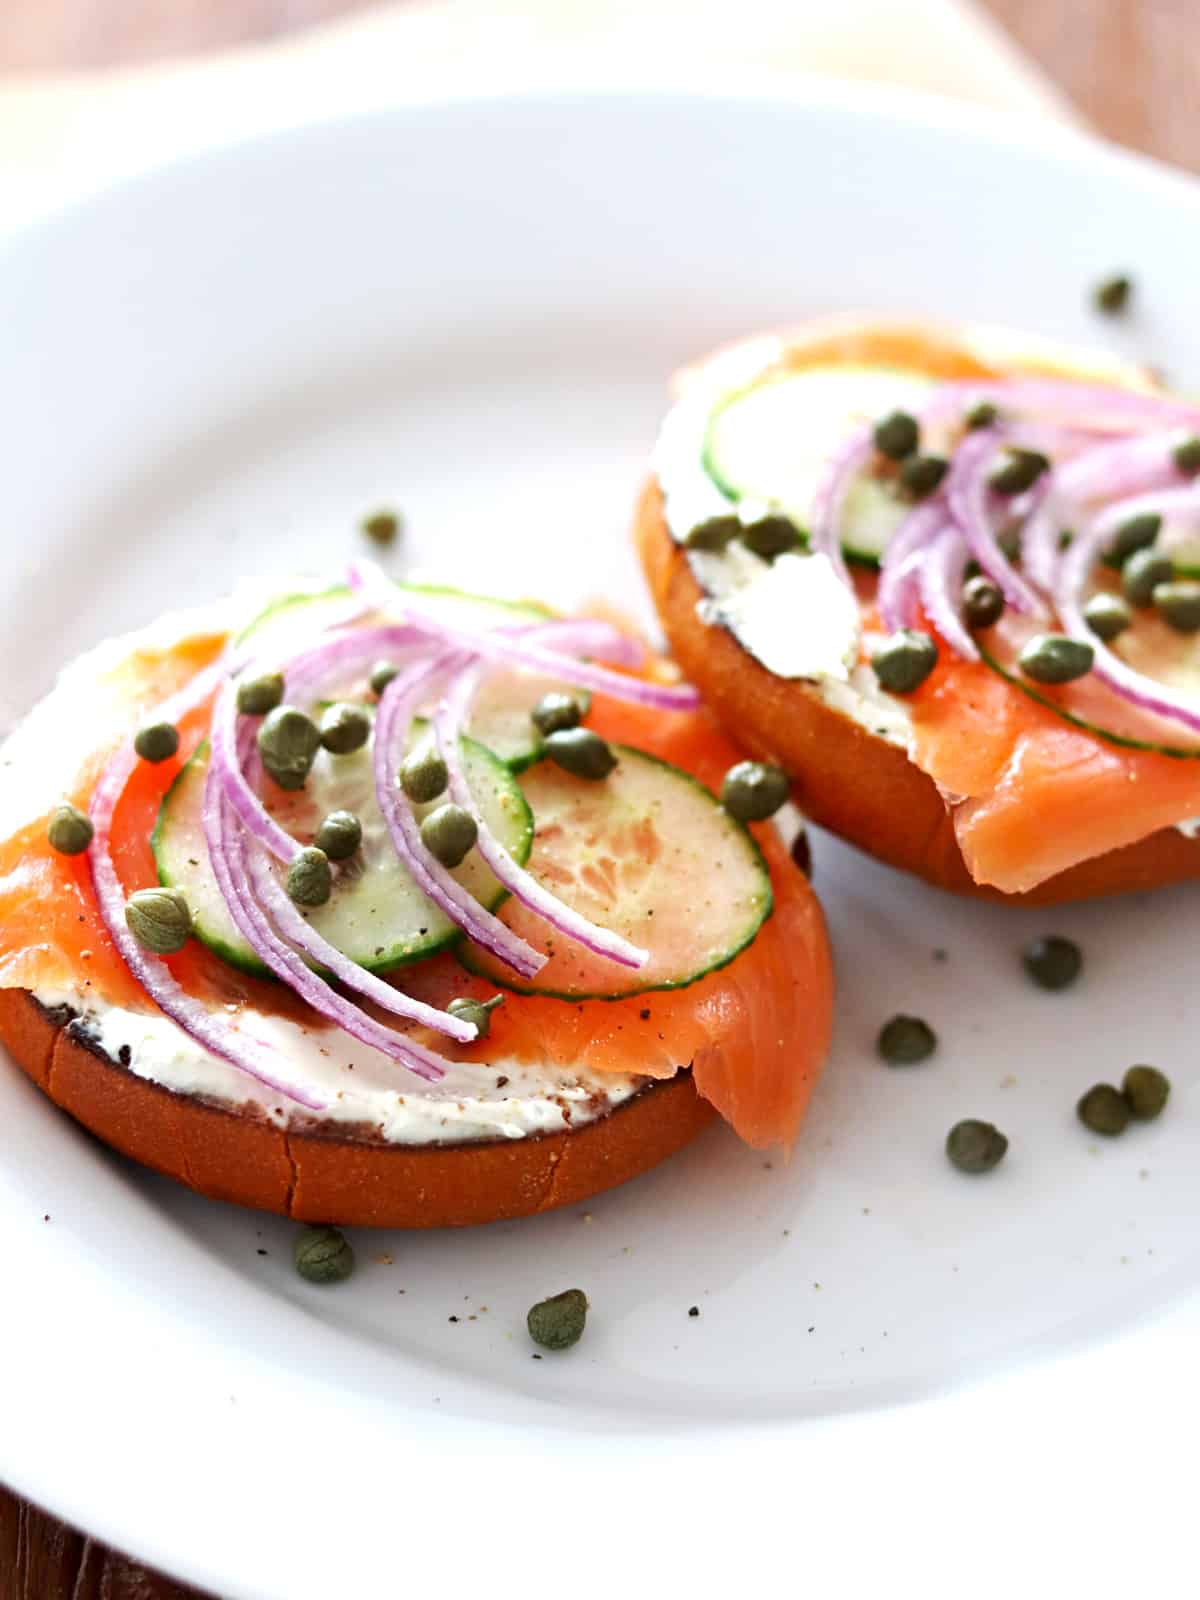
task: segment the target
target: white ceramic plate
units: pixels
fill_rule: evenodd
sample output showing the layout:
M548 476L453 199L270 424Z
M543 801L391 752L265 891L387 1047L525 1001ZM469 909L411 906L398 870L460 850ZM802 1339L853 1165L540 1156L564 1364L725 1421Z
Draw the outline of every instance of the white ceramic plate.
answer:
M654 1174L579 1211L461 1234L360 1237L361 1272L336 1292L305 1287L289 1269L290 1226L195 1199L100 1150L13 1072L0 1074L5 1385L0 1476L74 1521L224 1595L278 1599L499 1591L723 1593L766 1583L853 1594L899 1570L934 1595L1014 1578L1174 1594L1188 1472L1170 1442L1191 1439L1200 1269L1200 1075L1193 1040L1196 892L1042 915L960 903L818 841L815 871L835 937L841 980L835 1053L792 1163L766 1162L719 1129ZM342 561L363 508L396 498L410 515L412 558L456 581L643 605L625 527L672 366L730 336L841 306L996 320L1160 359L1178 378L1200 378L1200 199L1188 182L1084 143L1015 144L982 124L873 101L636 94L482 101L418 108L274 138L137 181L12 242L1 257L5 718L30 704L66 656L177 601L221 592L239 574ZM1160 1062L1176 1084L1168 1115L1102 1148L1073 1119L1077 1094L1138 1058ZM566 1357L532 1361L522 1319L532 1299L578 1282L595 1306L585 1342ZM1032 992L1015 961L1024 938L1053 928L1084 943L1087 978L1060 998ZM995 1118L1012 1138L1004 1168L979 1183L955 1176L940 1151L946 1127L964 1114ZM878 1022L901 1006L929 1015L943 1043L931 1066L889 1073L871 1055ZM1137 272L1138 311L1122 326L1097 324L1085 288L1117 265Z

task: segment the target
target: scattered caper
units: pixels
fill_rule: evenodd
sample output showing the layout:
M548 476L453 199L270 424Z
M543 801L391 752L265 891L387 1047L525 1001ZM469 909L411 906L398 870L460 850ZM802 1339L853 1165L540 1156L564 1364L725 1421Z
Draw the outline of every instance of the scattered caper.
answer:
M1009 562L1015 562L1019 559L1021 552L1021 531L1019 526L1009 526L999 530L996 536L996 541L999 548Z
M125 920L130 931L142 946L158 955L171 954L183 948L190 938L192 930L191 913L185 896L180 890L162 886L138 891L131 895L125 906Z
M903 488L912 499L923 499L937 490L948 472L949 463L945 458L934 455L914 455L905 460L900 471L900 481Z
M485 1002L461 997L451 1000L446 1008L449 1014L477 1028L476 1041L486 1038L490 1031L490 1019L492 1011L503 1003L503 996L496 996Z
M1119 1090L1109 1084L1096 1084L1082 1096L1077 1105L1077 1114L1081 1122L1092 1131L1113 1138L1125 1131L1131 1116L1130 1106Z
M596 781L606 778L617 765L617 758L610 746L593 731L579 727L555 731L544 740L544 753L566 771L578 777Z
M987 1172L996 1167L1008 1149L1008 1138L991 1123L974 1119L965 1119L955 1124L947 1136L945 1148L949 1161L961 1172L974 1175Z
M406 795L415 803L426 803L435 799L446 790L448 782L448 771L446 763L438 752L429 745L423 745L412 751L401 765L399 771L399 781Z
M904 629L890 635L874 652L871 658L872 667L881 686L890 692L901 694L912 692L929 676L937 662L937 646L930 635L911 629Z
M478 834L477 824L469 812L453 803L447 803L440 806L423 819L420 828L421 839L426 848L444 867L456 868L475 845Z
M314 844L331 861L341 861L353 856L361 845L363 834L362 824L354 814L344 809L339 809L328 814L321 822L315 834Z
M1093 302L1097 310L1106 315L1119 315L1127 308L1132 292L1132 281L1128 275L1119 274L1108 277L1096 285L1092 292Z
M1186 476L1193 477L1200 474L1200 436L1190 436L1179 443L1172 452L1172 459L1177 471Z
M786 773L776 765L751 761L736 763L726 774L721 788L721 803L725 810L737 820L744 822L762 821L775 814L788 799L790 786Z
M1107 564L1120 568L1128 558L1136 552L1153 544L1162 528L1162 516L1156 513L1143 513L1127 518L1118 526L1109 545L1104 558Z
M1165 1107L1170 1093L1170 1083L1167 1077L1155 1067L1144 1064L1137 1064L1127 1069L1122 1082L1122 1093L1128 1105L1132 1117L1138 1120L1151 1120L1157 1117Z
M546 1349L563 1350L577 1343L584 1331L588 1309L587 1297L581 1289L570 1289L533 1305L527 1315L527 1328L532 1341Z
M47 829L48 842L56 852L66 855L78 855L87 850L94 836L93 824L88 816L68 802L61 802L51 814Z
M316 846L308 846L296 852L289 865L286 880L287 893L296 905L308 908L315 908L326 904L331 896L333 879L328 857L324 850Z
M898 410L881 419L874 427L873 436L876 449L891 460L899 462L910 456L917 450L919 442L919 425L912 415Z
M321 744L330 753L338 755L350 754L362 748L370 736L371 718L363 707L347 702L339 702L328 707L322 715L320 727Z
M1175 580L1157 585L1152 592L1153 603L1164 621L1176 631L1184 633L1200 632L1200 582L1185 580Z
M369 685L373 693L377 696L382 696L386 688L398 674L399 668L393 663L386 661L378 661L372 668L369 675Z
M813 870L811 846L808 835L807 828L802 824L793 841L790 853L792 862L805 877L811 879Z
M170 759L177 753L179 745L179 734L177 729L169 723L161 722L142 727L134 737L134 749L140 759L153 763L158 763Z
M1027 974L1038 987L1051 991L1060 991L1072 985L1082 972L1083 959L1081 949L1073 940L1057 935L1038 937L1026 944L1022 951L1022 961Z
M929 1058L936 1051L937 1039L935 1032L924 1019L898 1014L889 1019L880 1030L877 1039L877 1052L888 1065L903 1065L916 1064Z
M355 1269L355 1256L352 1246L338 1228L313 1226L305 1228L296 1238L293 1254L294 1263L299 1276L310 1282L320 1284L336 1283L348 1279Z
M962 596L963 613L968 626L973 629L987 628L995 624L1003 614L1005 604L1003 594L999 587L986 577L979 575L969 579L963 587Z
M1106 592L1098 592L1089 599L1083 609L1083 618L1089 629L1100 639L1107 642L1116 637L1132 624L1132 615L1126 602L1117 595Z
M236 700L238 712L244 715L263 716L282 703L285 686L283 674L276 671L243 681L238 686Z
M387 508L381 508L361 519L360 526L362 533L375 544L384 547L393 544L400 530L401 520L397 512Z
M550 691L543 695L531 711L531 718L538 731L544 736L578 726L582 717L582 707L574 697L562 692Z
M767 514L743 525L741 532L741 540L747 548L765 560L772 560L777 556L789 550L795 549L801 542L801 535L795 524L788 517L778 514Z
M1154 590L1159 586L1170 582L1174 576L1174 568L1170 559L1152 549L1141 549L1133 553L1124 564L1122 571L1122 590L1127 600L1135 606L1147 606L1152 602Z
M742 533L742 524L735 515L727 514L709 518L693 526L687 533L683 541L687 548L699 551L720 551Z
M1050 466L1049 458L1041 452L1017 447L1007 447L1002 464L994 469L988 479L989 486L994 492L1007 496L1013 496L1027 491Z
M998 419L999 413L997 406L991 401L981 401L968 412L964 419L965 428L972 431L994 425Z
M1090 671L1094 662L1094 648L1088 643L1064 635L1040 634L1030 639L1019 653L1018 661L1023 674L1039 683L1060 684L1075 680Z
M294 707L281 705L269 712L260 725L257 734L257 747L265 769L278 785L285 790L297 790L303 787L321 742L321 734L310 718Z

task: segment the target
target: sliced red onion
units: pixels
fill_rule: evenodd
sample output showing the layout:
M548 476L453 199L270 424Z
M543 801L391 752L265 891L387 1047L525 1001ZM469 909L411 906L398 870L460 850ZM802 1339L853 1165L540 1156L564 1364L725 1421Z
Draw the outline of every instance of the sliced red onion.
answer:
M194 1041L275 1092L313 1111L325 1110L328 1102L308 1090L288 1083L280 1073L280 1055L269 1046L250 1037L185 992L162 960L146 951L129 931L125 919L126 896L111 856L111 828L116 807L139 760L130 739L121 746L107 764L95 788L89 808L95 834L89 849L89 864L102 920L127 968L158 1007ZM175 724L211 695L226 667L222 663L201 674L154 713L154 719Z
M398 786L397 774L414 716L444 675L469 663L470 656L447 651L403 671L386 687L376 712L373 751L376 797L395 848L418 888L473 940L525 977L533 977L546 963L546 956L533 949L474 899L424 846L414 812Z
M950 382L940 387L933 401L939 415L949 415L952 409L964 413L982 401L993 401L1002 412L1033 412L1062 418L1067 424L1093 431L1129 431L1135 428L1183 426L1195 428L1200 422L1200 407L1160 395L1131 389L1045 377L1011 377Z
M229 678L223 685L216 699L210 734L210 765L219 777L226 796L238 819L255 840L279 860L289 862L299 847L299 843L272 818L244 774L239 742L236 680Z
M913 626L916 620L917 598L913 580L919 570L920 556L950 519L943 497L938 497L919 504L906 516L889 541L882 557L876 602L882 621L887 629L894 630Z
M1161 684L1130 667L1087 627L1082 612L1084 593L1090 573L1110 542L1115 527L1122 518L1113 514L1120 508L1113 507L1096 517L1086 530L1074 539L1063 556L1053 595L1060 623L1068 634L1091 645L1094 651L1094 674L1123 699L1143 710L1182 724L1200 734L1200 710L1181 697L1172 695Z
M974 431L961 443L954 457L947 480L947 498L952 516L962 532L970 552L986 575L996 583L1014 610L1037 617L1045 617L1045 607L1037 594L1006 558L998 543L992 523L991 497L987 479L1002 438L994 428Z
M1138 494L1107 505L1094 518L1095 526L1104 530L1111 537L1123 523L1132 518L1145 514L1158 514L1166 521L1175 518L1195 518L1200 516L1200 483Z
M849 588L851 582L841 549L840 526L846 498L855 480L873 460L874 448L873 427L856 431L829 460L815 490L810 513L809 548L812 554L825 554L840 580Z
M461 760L459 738L485 670L478 662L464 668L454 679L434 716L435 738L449 774L449 789L452 800L472 814L478 827L477 848L495 876L514 896L554 927L593 952L631 969L644 966L650 953L609 930L596 925L550 894L533 876L517 864L488 827L476 803Z
M924 554L920 570L920 594L926 616L943 640L962 658L973 661L979 659L979 652L963 619L961 597L969 553L960 530L952 524L943 527Z
M215 776L204 796L203 825L209 854L218 885L237 929L269 968L316 1011L354 1037L392 1059L427 1081L439 1081L449 1064L436 1053L382 1025L330 988L277 933L266 913L246 888L250 873L245 838Z

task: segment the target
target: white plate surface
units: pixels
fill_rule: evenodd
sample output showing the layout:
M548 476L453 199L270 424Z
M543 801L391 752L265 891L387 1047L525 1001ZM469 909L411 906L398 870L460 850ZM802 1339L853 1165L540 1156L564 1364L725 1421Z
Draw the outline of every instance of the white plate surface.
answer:
M820 838L815 871L835 939L840 981L834 1056L791 1164L750 1153L721 1129L637 1184L555 1217L456 1234L359 1236L360 1274L336 1292L308 1288L289 1269L290 1226L199 1200L108 1155L11 1071L0 1073L0 1217L8 1260L1 1340L8 1372L0 1477L105 1537L225 1595L280 1600L517 1588L710 1594L762 1582L854 1594L890 1574L920 1575L925 1593L984 1592L1024 1571L1109 1592L1135 1574L1145 1593L1178 1593L1199 1311L1200 1073L1193 1041L1200 896L1195 890L1046 914L968 905L911 883ZM5 723L47 688L57 664L94 640L255 572L336 565L355 549L355 518L379 500L406 508L409 558L452 581L577 600L599 592L646 613L625 532L672 367L728 337L843 306L980 318L1141 354L1200 381L1200 205L1194 185L1075 140L1042 150L893 102L639 94L459 102L295 132L140 180L11 243L1 255ZM1077 1094L1142 1058L1164 1066L1176 1089L1163 1121L1102 1145L1074 1122ZM595 1307L585 1342L565 1357L532 1361L522 1322L530 1300L578 1282ZM1059 998L1031 991L1015 955L1026 936L1053 929L1084 944L1086 979ZM995 1119L1011 1136L1009 1160L986 1181L958 1178L940 1152L946 1127L965 1114ZM930 1066L889 1073L871 1053L878 1022L901 1007L928 1015L943 1041ZM1085 287L1118 265L1136 271L1139 309L1126 325L1096 324Z

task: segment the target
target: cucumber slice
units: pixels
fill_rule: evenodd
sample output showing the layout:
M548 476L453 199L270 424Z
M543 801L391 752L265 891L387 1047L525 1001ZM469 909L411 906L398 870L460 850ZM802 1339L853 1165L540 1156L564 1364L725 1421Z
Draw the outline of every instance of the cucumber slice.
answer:
M562 682L540 674L501 670L490 675L477 700L466 731L516 772L540 758L541 740L530 719L530 711L544 693L554 690L574 693L586 710L589 698ZM238 635L238 642L254 641L264 665L281 662L313 645L321 629L342 617L351 591L343 585L315 593L284 596L269 606ZM398 600L465 627L511 626L552 620L552 613L537 604L489 599L446 587L397 584Z
M524 773L520 782L537 822L529 870L567 905L653 952L646 968L625 969L555 932L512 896L500 912L508 926L551 956L537 979L525 984L478 946L462 946L459 957L470 970L515 991L571 1000L619 998L649 990L683 988L729 962L752 941L773 906L769 869L750 832L724 811L712 793L686 772L635 749L614 745L620 763L603 783L574 778L547 761Z
M450 945L460 936L457 927L417 889L395 852L375 799L369 747L351 755L336 757L320 752L304 789L282 798L272 811L280 824L304 843L310 842L321 819L333 809L349 809L362 821L364 837L360 851L338 872L332 897L326 905L307 913L313 928L345 954L368 970L382 971L425 959ZM179 774L163 802L151 841L161 883L184 889L192 908L196 935L226 961L247 972L262 976L267 970L236 929L218 889L209 861L201 824L201 808L209 755L205 744ZM477 742L464 738L466 765L472 789L490 826L518 861L527 860L533 837L533 818L512 772ZM487 909L494 909L505 896L502 888L474 850L452 875ZM414 742L426 736L420 727L414 729ZM434 807L415 807L418 817ZM281 882L287 869L276 864Z
M984 663L1030 697L1054 711L1066 721L1120 747L1152 751L1179 759L1200 759L1200 738L1190 737L1184 726L1140 709L1118 696L1093 674L1059 686L1035 683L1021 672L1017 659L1024 644L1042 628L1008 611L995 627L975 635ZM1137 612L1135 623L1109 646L1134 669L1193 701L1200 711L1200 645L1196 637L1172 630L1151 611Z
M919 411L934 386L933 381L899 368L841 365L815 366L772 376L725 398L710 416L703 447L703 466L730 501L752 500L782 510L803 530L809 518L814 491L827 461L854 428L898 410ZM894 493L890 480L863 477L852 487L845 502L840 539L847 557L876 566L889 540L911 507Z

